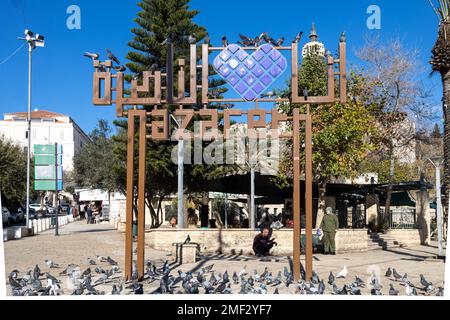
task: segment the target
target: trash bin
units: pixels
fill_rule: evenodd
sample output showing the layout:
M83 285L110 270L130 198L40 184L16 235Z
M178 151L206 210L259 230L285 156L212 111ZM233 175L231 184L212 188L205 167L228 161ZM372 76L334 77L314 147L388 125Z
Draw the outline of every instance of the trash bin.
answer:
M318 237L317 234L313 234L312 237L312 241L313 251L315 254L318 250L320 243L319 235ZM306 236L305 234L301 234L301 253L303 254L305 253L306 241Z
M51 218L51 222L50 223L52 227L56 226L56 216L52 217Z

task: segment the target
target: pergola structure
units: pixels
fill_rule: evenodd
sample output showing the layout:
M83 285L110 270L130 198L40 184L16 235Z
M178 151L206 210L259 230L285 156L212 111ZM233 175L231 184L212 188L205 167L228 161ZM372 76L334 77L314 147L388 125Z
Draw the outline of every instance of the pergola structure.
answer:
M190 44L189 73L189 90L186 90L185 59L177 59L177 71L174 70L174 44L168 43L167 65L164 72L158 71L145 71L142 75L142 80L132 79L130 93L125 96L123 72L114 69L112 60L103 61L94 60L93 89L93 105L116 105L116 117L128 117L127 189L126 212L125 277L131 279L133 260L133 193L135 189L134 180L135 118L139 119L137 231L137 267L140 278L144 276L145 202L145 183L146 139L169 140L169 105L180 106L172 114L183 119L175 137L182 140L184 132L194 115L202 116L202 128L206 131L218 128L219 113L223 116L225 137L230 127L230 116L247 115L248 128L267 128L266 115L271 116L271 129L277 129L280 122L292 121L293 131L279 137L286 139L293 139L294 186L293 193L294 228L293 242L293 273L296 280L301 279L300 266L300 198L301 152L300 130L304 127L305 133L304 151L305 169L306 246L305 265L306 279L312 278L312 183L312 121L309 109L309 104L331 104L337 102L346 103L346 46L345 37L341 36L339 47L339 55L336 59L330 53L326 56L328 67L328 92L326 96L309 97L303 93L299 94L298 82L299 62L298 42L294 42L289 46L274 46L270 44L251 47L243 47L233 44L223 47L214 47L207 43L201 44L201 64L197 66L197 44ZM287 61L280 52L291 52L291 94L289 98L258 98L264 84L274 83L268 78L276 76L287 68ZM210 58L212 52L220 52L213 64L217 71L242 97L224 99L210 98L208 85ZM299 108L295 108L292 117L279 113L277 109L267 110L258 108L258 102L290 103L297 105L307 105L305 114L300 113ZM255 104L256 109L248 110L227 109L222 111L208 108L209 104L214 103L232 103L245 102ZM338 77L339 97L335 97L336 79ZM197 111L190 107L200 105L204 107ZM241 77L232 79L230 72ZM255 64L262 70L251 70ZM197 71L201 71L201 79L197 79ZM199 92L201 101L196 100ZM173 91L176 82L177 92ZM236 81L242 81L238 86Z

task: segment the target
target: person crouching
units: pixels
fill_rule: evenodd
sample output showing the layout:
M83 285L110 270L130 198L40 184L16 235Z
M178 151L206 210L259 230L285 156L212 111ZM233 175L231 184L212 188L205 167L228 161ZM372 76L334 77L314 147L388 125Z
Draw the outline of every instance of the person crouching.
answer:
M270 229L268 228L263 228L260 234L257 235L254 239L253 246L253 250L256 256L260 257L269 255L269 251L271 250L273 246L277 244L274 239L269 239Z

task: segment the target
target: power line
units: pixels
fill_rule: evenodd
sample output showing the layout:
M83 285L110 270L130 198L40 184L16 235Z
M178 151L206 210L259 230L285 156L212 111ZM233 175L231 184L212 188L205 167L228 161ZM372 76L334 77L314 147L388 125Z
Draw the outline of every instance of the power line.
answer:
M15 56L26 43L24 43L18 47L12 54L2 61L1 60L0 65L2 65L8 61Z

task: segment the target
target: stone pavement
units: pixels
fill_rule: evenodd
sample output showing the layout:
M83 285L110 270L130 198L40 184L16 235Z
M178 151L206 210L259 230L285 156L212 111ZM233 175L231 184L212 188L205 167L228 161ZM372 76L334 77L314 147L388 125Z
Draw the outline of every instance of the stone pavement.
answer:
M53 275L57 276L69 263L77 264L83 270L89 267L87 258L97 259L95 255L110 256L119 263L119 267L123 269L124 257L124 233L120 233L107 223L92 225L80 221L65 226L61 228L59 237L55 237L53 231L44 232L36 236L4 243L5 251L6 277L11 270L17 269L21 272L19 277L38 264L43 272L49 271ZM407 273L412 283L419 286L419 274L421 273L436 287L443 286L444 274L444 262L434 258L437 252L435 244L427 247L423 246L411 248L398 248L387 251L380 250L361 253L341 254L334 256L323 255L319 254L314 256L314 269L321 278L327 279L330 271L336 274L346 265L349 271L346 279L338 279L336 282L339 288L354 281L356 275L360 276L363 280L367 280L373 271L379 274L383 288L382 292L386 295L391 281L402 295L406 291L401 285L383 276L388 267L395 267L400 274ZM202 267L213 264L216 275L227 270L230 275L241 270L245 266L249 275L253 275L255 269L260 275L266 266L275 275L286 267L290 270L292 263L291 257L284 256L276 257L270 257L267 262L252 256L220 255L205 255L195 264L178 265L171 256L169 247L167 251L158 251L146 247L146 259L149 259L160 268L166 259L171 263L172 274L177 275L177 270L188 271L197 271ZM159 285L159 280L152 283L144 282L144 293L152 293ZM44 259L49 259L59 264L62 268L52 269L47 269ZM294 293L294 286L279 285L279 293ZM65 294L71 294L70 285L63 281L62 288ZM111 285L100 285L95 288L107 292L111 292ZM232 285L233 292L239 292L240 285ZM109 268L109 264L103 263L98 264L104 268ZM369 294L371 290L367 288L362 290L364 294ZM272 293L274 289L269 286L268 293ZM98 276L93 272L93 282ZM95 266L90 266L94 272Z

